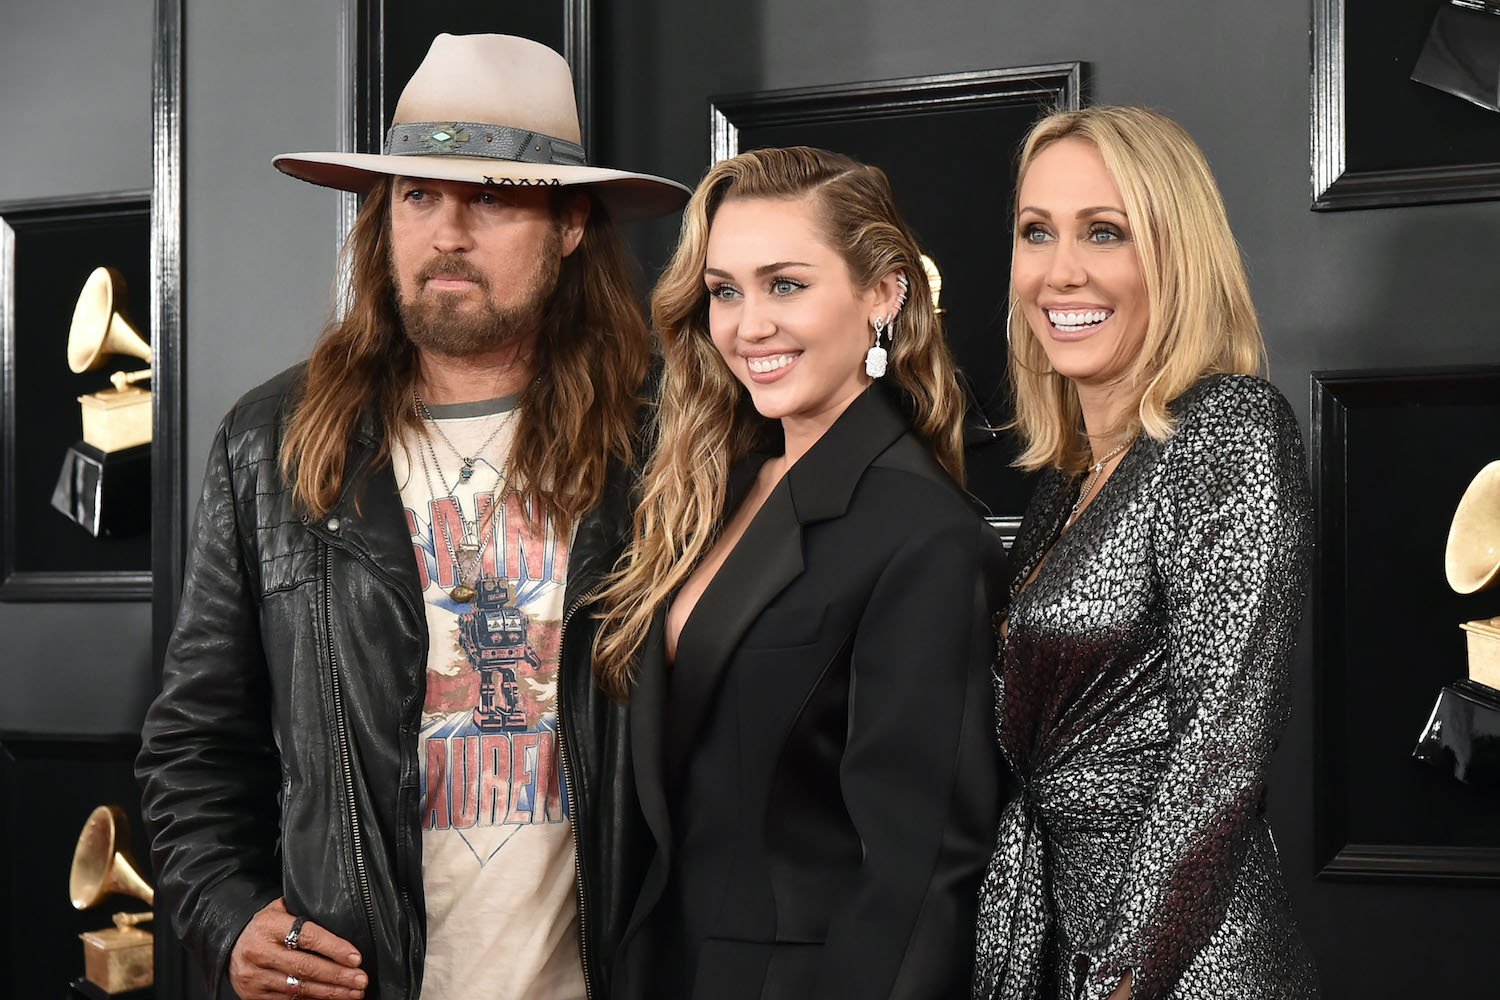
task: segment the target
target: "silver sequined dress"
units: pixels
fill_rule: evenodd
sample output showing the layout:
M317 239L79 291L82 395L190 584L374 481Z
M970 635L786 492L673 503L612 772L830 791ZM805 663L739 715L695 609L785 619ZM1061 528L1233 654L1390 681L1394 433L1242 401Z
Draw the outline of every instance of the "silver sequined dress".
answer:
M1011 605L997 670L998 740L1023 789L1005 811L981 897L974 996L1002 1000L1105 1000L1126 970L1134 971L1133 1000L1299 1000L1318 996L1315 974L1292 919L1263 805L1268 758L1287 717L1288 661L1304 599L1310 553L1310 508L1302 440L1287 402L1266 381L1246 376L1209 376L1173 403L1178 429L1166 442L1139 438L1073 527L1063 532L1080 480L1053 470L1039 484L1011 554ZM1020 587L1043 557L1042 569L1028 587Z

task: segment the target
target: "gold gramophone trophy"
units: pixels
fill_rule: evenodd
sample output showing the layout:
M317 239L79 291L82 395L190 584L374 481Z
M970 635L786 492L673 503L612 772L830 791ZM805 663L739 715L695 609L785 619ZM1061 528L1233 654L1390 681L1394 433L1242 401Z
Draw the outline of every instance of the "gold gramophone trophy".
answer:
M934 313L940 317L946 313L940 305L942 286L942 276L937 264L929 255L921 254L920 260L929 284L934 308Z
M70 370L79 374L104 367L111 356L124 355L151 362L151 349L118 308L117 301L124 297L124 280L115 269L100 266L91 273L77 301L69 332L67 354ZM133 371L117 371L111 375L112 388L78 397L82 413L83 441L103 452L116 452L151 442L151 392L137 384L152 377L150 367Z
M128 823L121 808L102 804L91 812L78 839L69 880L70 897L74 907L81 910L94 907L115 893L131 896L153 905L154 891L137 870L123 845L128 839ZM107 994L116 994L149 987L153 981L153 935L137 925L152 919L151 911L113 914L114 927L82 934L86 979Z
M1466 489L1452 520L1445 555L1445 573L1451 588L1462 595L1488 590L1500 579L1500 460L1486 465ZM1492 689L1500 689L1500 616L1461 623L1467 635L1469 679Z
M109 377L113 387L77 397L81 410L82 440L66 451L51 500L53 507L93 535L127 535L144 529L150 521L150 443L152 435L152 392L138 384L153 377L150 367L132 371L116 371ZM123 315L119 306L125 291L123 278L112 268L98 267L90 274L75 305L67 345L67 360L72 372L82 373L106 367L111 358L123 355L151 362L151 347Z

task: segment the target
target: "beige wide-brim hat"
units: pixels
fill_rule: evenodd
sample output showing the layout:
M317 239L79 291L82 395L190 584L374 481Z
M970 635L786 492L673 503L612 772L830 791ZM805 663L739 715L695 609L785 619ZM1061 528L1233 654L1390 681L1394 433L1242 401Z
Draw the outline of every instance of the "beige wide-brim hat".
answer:
M509 35L437 35L425 58L400 96L382 154L315 152L279 154L274 165L287 174L323 186L363 193L386 175L504 185L589 186L617 222L649 218L680 210L692 192L680 183L652 175L586 165L570 69L560 54L535 41Z

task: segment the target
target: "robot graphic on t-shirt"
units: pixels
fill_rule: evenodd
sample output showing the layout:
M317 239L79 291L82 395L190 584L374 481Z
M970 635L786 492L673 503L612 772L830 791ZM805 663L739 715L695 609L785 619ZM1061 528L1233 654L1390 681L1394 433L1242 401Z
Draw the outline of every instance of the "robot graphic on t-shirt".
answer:
M472 714L475 724L483 731L527 730L528 722L521 700L518 671L524 664L535 670L541 664L528 638L528 618L512 603L508 581L482 577L478 582L474 609L459 617L459 642L472 667L481 677L479 703Z

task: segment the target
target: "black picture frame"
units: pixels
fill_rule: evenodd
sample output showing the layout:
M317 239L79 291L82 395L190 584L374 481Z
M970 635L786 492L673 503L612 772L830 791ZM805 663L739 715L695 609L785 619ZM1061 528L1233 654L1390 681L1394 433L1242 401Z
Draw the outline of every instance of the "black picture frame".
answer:
M592 44L593 0L561 0L539 5L486 5L457 0L443 0L418 6L382 0L344 0L345 46L352 55L348 88L350 149L357 152L379 152L400 91L425 55L433 38L439 33L495 32L521 35L548 45L563 54L572 71L585 150L592 150L593 60Z
M188 533L184 374L186 367L184 308L185 268L183 221L183 159L184 19L183 0L155 0L152 80L151 305L150 325L153 332L152 557L152 660L160 686L167 645L176 622L184 576ZM153 995L161 1000L177 1000L202 994L200 982L190 971L187 952L175 935L165 908L156 908Z
M987 431L1009 420L1005 321L1008 281L995 278L1009 273L1011 210L1020 142L1036 119L1049 110L1080 108L1084 99L1084 63L1071 62L712 97L708 110L711 163L757 146L814 145L846 153L885 170L908 222L943 275L942 305L947 336L974 396L966 442L969 490L992 510L991 522L1009 544L1015 535L1034 481L1010 466L1015 454L1013 437Z
M1444 576L1444 550L1452 513L1472 477L1500 451L1500 365L1464 368L1313 372L1310 377L1313 476L1318 555L1314 585L1315 842L1320 879L1349 881L1421 881L1494 885L1500 878L1500 851L1493 834L1500 826L1500 800L1412 759L1411 754L1440 688L1466 674L1465 644L1458 623L1500 612L1500 591L1462 596L1451 592Z
M76 841L91 810L101 803L121 806L130 825L118 846L128 851L147 883L156 882L149 866L148 838L140 813L140 797L132 766L140 747L139 734L61 734L0 731L0 996L63 998L66 983L83 971L79 933L109 928L112 911L142 911L142 902L114 894L102 904L83 911L75 910L68 899L68 874ZM151 926L158 948L171 937L167 921ZM163 992L159 981L154 995L163 1000L176 995Z
M66 350L73 307L88 275L96 266L109 265L123 274L128 295L121 305L148 342L153 339L146 320L151 302L151 192L139 191L11 202L0 206L0 395L5 413L0 438L0 599L11 601L148 600L151 596L152 545L149 531L97 538L51 507L50 499L67 449L82 437L77 396L108 387L110 368L76 375L68 369ZM121 368L138 368L139 364L125 358Z
M1313 0L1311 132L1312 210L1322 211L1500 199L1500 114L1408 79L1438 11L1449 0L1418 0L1397 4L1348 4L1343 0Z

